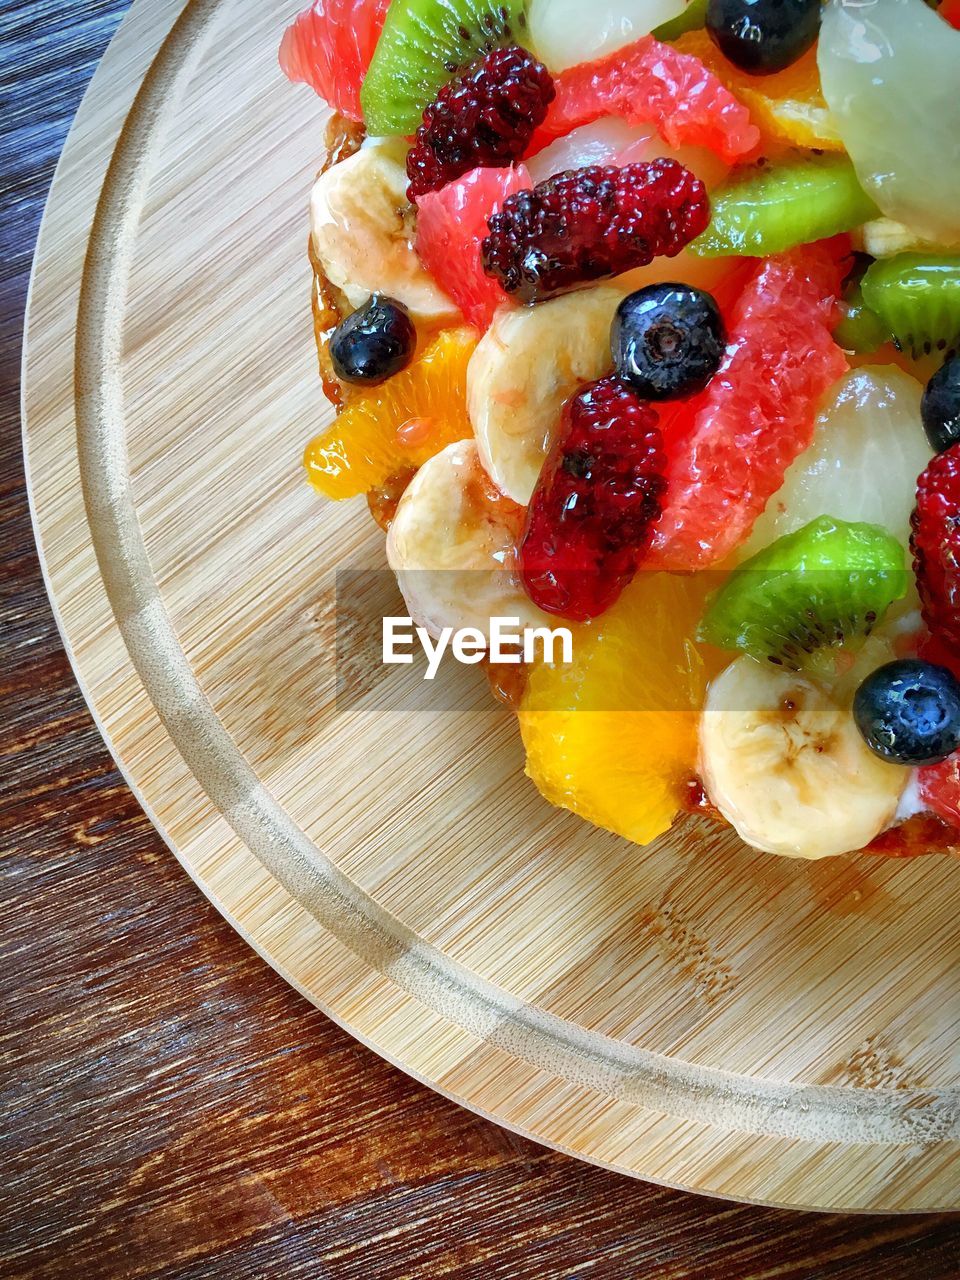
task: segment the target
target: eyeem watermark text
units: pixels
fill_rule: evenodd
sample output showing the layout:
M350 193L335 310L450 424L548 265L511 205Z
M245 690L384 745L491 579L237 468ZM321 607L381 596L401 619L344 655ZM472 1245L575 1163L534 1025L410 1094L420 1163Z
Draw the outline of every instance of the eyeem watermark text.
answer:
M413 648L417 639L428 661L424 680L434 680L444 654L448 649L457 662L468 665L477 664L488 656L491 662L512 664L529 663L539 660L549 663L571 663L573 659L572 633L568 628L528 627L521 628L519 617L491 617L488 633L472 627L456 629L447 626L435 641L424 627L416 626L409 616L387 616L383 618L382 660L385 665L406 665L414 663Z

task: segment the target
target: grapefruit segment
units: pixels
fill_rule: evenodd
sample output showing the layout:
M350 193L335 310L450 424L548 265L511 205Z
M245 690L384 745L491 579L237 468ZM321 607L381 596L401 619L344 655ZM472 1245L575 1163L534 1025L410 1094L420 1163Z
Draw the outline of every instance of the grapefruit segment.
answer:
M416 247L421 260L440 288L454 300L469 323L485 332L497 308L510 303L498 282L484 273L480 256L481 241L489 233L487 219L500 209L507 196L534 185L523 165L504 169L477 168L439 190L420 196Z
M707 147L730 164L755 150L761 137L747 109L698 58L647 36L606 57L571 68L555 78L556 97L530 148L533 154L549 142L601 117L616 114L632 124L654 123L670 146L695 145Z
M360 101L360 90L379 38L390 0L314 0L313 4L299 15L284 33L279 52L280 67L291 82L307 84L342 115L359 122L363 119Z
M681 407L670 423L663 421L668 464L664 510L656 529L646 567L689 571L723 562L749 534L754 522L782 483L788 465L811 443L820 396L848 369L846 358L831 336L840 284L840 268L829 243L794 250L761 262L730 315L727 351L722 365L705 391Z

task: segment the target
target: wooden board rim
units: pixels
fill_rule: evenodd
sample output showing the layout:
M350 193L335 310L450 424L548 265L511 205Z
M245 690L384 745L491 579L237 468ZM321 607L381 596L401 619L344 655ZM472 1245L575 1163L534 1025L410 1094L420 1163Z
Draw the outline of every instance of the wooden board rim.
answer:
M282 812L247 766L197 685L163 609L125 489L122 396L115 342L122 329L122 256L126 238L135 235L141 185L148 173L150 142L168 103L176 100L176 77L188 74L192 50L201 48L205 25L216 7L212 0L192 0L175 19L127 115L99 195L87 253L82 313L78 315L76 369L77 462L83 490L82 518L97 554L107 604L134 668L125 676L160 716L203 791L279 885L325 929L435 1018L453 1023L468 1035L522 1059L550 1078L691 1124L735 1132L749 1146L750 1136L801 1142L816 1151L842 1130L858 1145L901 1143L956 1144L960 1128L957 1092L944 1090L931 1108L928 1090L915 1097L910 1091L772 1084L678 1063L590 1032L515 1000L442 956L431 956L420 940L353 885ZM248 930L187 859L166 830L162 816L128 767L85 677L72 623L59 605L70 589L51 570L45 552L44 486L30 475L31 501L45 575L67 649L98 725L151 818L200 885L257 950L328 1014L342 1022L333 1008ZM826 1209L874 1207L816 1202L814 1173L809 1198L781 1200L713 1186L691 1185L636 1164L597 1161L659 1182L741 1199ZM49 424L31 407L30 388L49 352L34 356L28 328L24 376L26 453ZM78 131L111 91L109 52L79 115L64 157L72 153ZM34 285L50 267L44 252L55 237L61 195L58 175L40 237ZM141 29L164 35L145 15L146 0L139 0L121 31L124 39L139 38ZM359 1028L348 1026L363 1041L430 1085L448 1091ZM498 1114L498 1121L585 1158L594 1158ZM909 1209L954 1207L937 1202ZM471 1098L450 1094L468 1106Z

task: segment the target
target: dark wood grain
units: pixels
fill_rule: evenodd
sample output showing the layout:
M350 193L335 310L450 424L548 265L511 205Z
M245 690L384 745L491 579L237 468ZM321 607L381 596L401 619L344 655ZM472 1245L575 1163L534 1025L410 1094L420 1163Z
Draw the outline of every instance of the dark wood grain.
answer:
M0 830L4 874L2 993L1 1275L38 1277L316 1278L326 1280L397 1280L401 1277L745 1278L945 1279L960 1274L960 1227L956 1219L824 1217L734 1206L629 1182L540 1149L436 1097L374 1057L305 1003L253 954L202 898L148 824L105 752L71 676L46 599L33 547L20 456L17 387L20 325L32 246L53 164L84 84L125 8L119 0L66 3L1 2L3 40L2 429L0 448L2 619Z

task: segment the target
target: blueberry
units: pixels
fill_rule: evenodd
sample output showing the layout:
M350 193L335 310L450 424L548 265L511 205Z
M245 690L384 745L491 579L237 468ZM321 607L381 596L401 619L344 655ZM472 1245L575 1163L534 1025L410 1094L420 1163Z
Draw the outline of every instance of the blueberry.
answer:
M716 371L724 354L725 336L723 323L717 304L708 293L681 283L659 283L647 286L627 296L619 306L612 325L611 346L617 374L647 399L658 400L687 396L703 389Z
M714 42L729 61L746 73L762 75L778 72L795 62L813 45L819 32L821 13L821 0L707 0L706 27Z
M921 403L921 413L924 427L931 445L940 454L960 440L960 355L953 355L931 378L924 392Z
M349 316L336 328L330 338L329 351L334 369L338 377L347 382L375 385L400 371L409 363L416 347L416 330L407 308L395 300L375 294L367 303Z
M884 760L905 765L934 764L952 754L960 745L960 684L950 672L940 666L914 658L889 662L875 671L863 681L855 695L853 713L859 730L870 749Z

